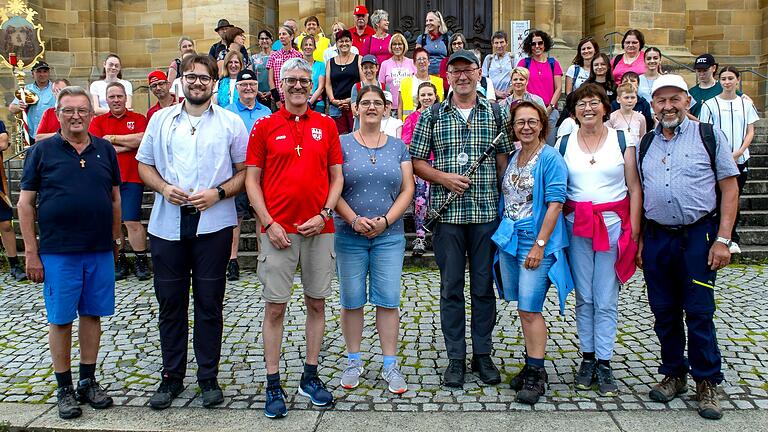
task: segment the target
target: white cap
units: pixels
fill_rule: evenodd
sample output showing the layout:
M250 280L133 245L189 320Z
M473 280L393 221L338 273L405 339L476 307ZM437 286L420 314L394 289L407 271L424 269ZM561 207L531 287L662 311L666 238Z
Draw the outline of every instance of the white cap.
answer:
M688 93L688 86L682 76L674 74L665 74L667 75L662 75L655 80L652 86L651 93L652 96L659 89L665 87L674 87L682 90Z
M386 101L390 103L393 103L393 97L391 93L392 92L387 91L382 92L384 93Z

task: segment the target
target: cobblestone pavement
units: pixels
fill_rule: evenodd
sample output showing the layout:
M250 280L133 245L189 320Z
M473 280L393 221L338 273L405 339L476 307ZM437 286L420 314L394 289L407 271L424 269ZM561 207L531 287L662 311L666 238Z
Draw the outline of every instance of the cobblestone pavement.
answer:
M478 411L531 410L529 406L517 404L506 382L521 368L522 336L514 305L500 301L494 340L496 362L502 371L503 383L497 386L485 386L471 373L463 390L450 390L440 385L440 373L447 363L439 321L439 275L435 270L408 269L404 274L400 359L410 390L399 397L389 393L380 377L381 357L371 308L367 308L362 352L367 363L361 386L346 392L338 385L346 350L340 328L338 296L331 298L327 312L327 330L321 355L320 373L337 397L337 410L412 411ZM613 365L622 390L619 396L607 398L590 391L575 391L570 384L580 360L573 316L573 295L569 299L566 317L559 317L552 289L545 311L550 333L547 354L550 385L545 396L534 410L596 410L687 409L695 406L693 392L666 405L649 402L647 392L657 379L659 349L641 277L636 276L621 292L618 340ZM722 388L725 409L768 409L768 297L765 293L768 267L732 266L719 273L716 321L726 380ZM159 382L161 361L157 323L157 306L151 282L137 282L134 278L117 283L117 308L115 316L105 319L98 376L118 405L144 406ZM0 277L0 402L53 402L55 385L47 345L46 323L40 285L17 283ZM260 333L263 308L256 274L246 272L240 281L228 284L225 303L225 328L219 381L225 391L225 407L230 409L263 408L264 367ZM304 338L303 330L304 312L300 289L295 289L286 320L282 378L293 409L310 408L306 399L295 394L303 364ZM194 357L190 346L187 387L173 406L201 406L194 378Z

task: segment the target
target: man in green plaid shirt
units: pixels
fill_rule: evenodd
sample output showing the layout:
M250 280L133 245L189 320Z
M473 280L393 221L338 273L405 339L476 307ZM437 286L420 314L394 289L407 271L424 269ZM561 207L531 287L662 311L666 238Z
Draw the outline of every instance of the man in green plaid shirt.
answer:
M450 363L443 375L444 386L463 387L466 366L464 275L467 255L470 261L471 331L473 349L472 368L487 385L500 383L500 375L491 358L493 329L496 321L496 299L493 287L492 271L494 248L491 238L498 225L497 212L499 198L497 164L493 158L486 159L470 179L462 175L474 161L478 159L499 132L490 102L478 96L476 88L481 76L479 61L471 52L460 50L451 56L448 63L448 77L453 94L440 105L437 118L433 119L431 110L425 110L421 115L414 131L410 147L415 173L432 184L431 208L436 209L443 204L452 190L460 196L448 207L433 230L433 246L437 263L441 274L441 324ZM496 149L496 158L500 167L506 165L507 153L513 149L505 126L505 132ZM508 110L501 110L502 125L508 125ZM429 162L430 153L434 153L434 168Z

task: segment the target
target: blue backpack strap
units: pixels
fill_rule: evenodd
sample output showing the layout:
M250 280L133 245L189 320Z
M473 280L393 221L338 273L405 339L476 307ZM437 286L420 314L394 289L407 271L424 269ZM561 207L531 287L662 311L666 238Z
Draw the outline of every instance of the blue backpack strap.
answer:
M622 155L624 155L626 148L626 140L625 135L623 130L617 130L617 136L619 145Z
M570 134L565 134L561 139L559 149L560 154L564 157L565 155L566 149L568 142Z
M638 153L638 169L641 182L643 179L643 160L655 136L653 130L646 133L641 139L639 146Z
M530 69L531 59L530 57L526 57L524 60L524 64L526 69Z

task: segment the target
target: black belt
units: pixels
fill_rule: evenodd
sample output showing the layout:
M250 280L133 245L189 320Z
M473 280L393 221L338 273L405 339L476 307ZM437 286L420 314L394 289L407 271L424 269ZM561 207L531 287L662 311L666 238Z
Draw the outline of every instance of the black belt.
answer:
M191 215L199 213L199 211L195 206L188 204L180 206L180 210L182 215Z
M717 216L717 211L713 209L713 211L703 216L699 219L691 224L683 225L667 225L661 224L651 219L645 219L647 227L665 231L672 234L683 234L687 233L687 230L702 223L710 221Z

